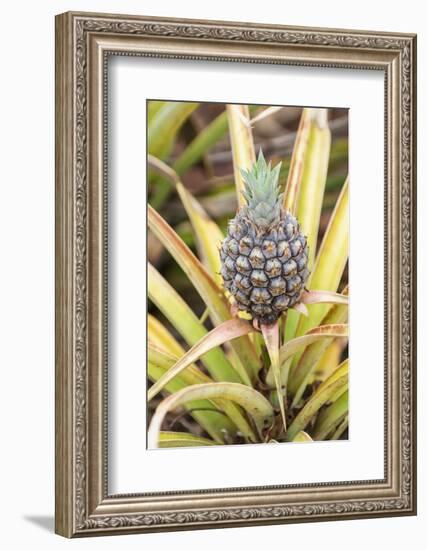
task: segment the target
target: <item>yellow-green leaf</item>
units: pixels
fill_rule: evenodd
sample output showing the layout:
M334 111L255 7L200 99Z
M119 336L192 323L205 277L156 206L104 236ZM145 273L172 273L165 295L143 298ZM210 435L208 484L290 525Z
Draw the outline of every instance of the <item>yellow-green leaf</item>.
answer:
M296 137L291 159L283 202L284 208L295 215L297 206L300 189L304 165L304 161L306 153L310 131L312 124L312 120L309 108L305 108L302 113Z
M148 125L148 152L156 157L163 158L169 152L171 144L175 137L177 132L193 111L198 107L199 103L183 102L166 102L159 107L154 116L150 117Z
M279 106L275 106L277 107L268 107L264 109L253 117L250 121L250 125L252 126L261 120L262 120L271 116L284 108L285 107Z
M261 329L269 355L271 364L271 370L274 380L284 429L286 432L286 420L284 400L280 376L279 342L279 323L275 322L273 325L261 324Z
M328 347L320 358L317 363L314 371L312 375L311 379L322 382L337 368L340 362L340 358L345 344L345 341L334 340Z
M348 359L345 359L333 373L324 381L320 384L316 391L322 391L332 383L343 376L348 376L349 367L349 363Z
M327 119L327 109L308 109L308 116L310 120L310 128L303 163L300 190L298 199L297 218L305 235L306 233L309 254L308 269L312 269L316 255L317 241L319 224L327 176L330 152L331 136Z
M246 203L242 193L244 188L243 178L241 172L242 169L249 170L256 160L255 150L250 122L250 115L248 105L227 104L227 108L229 129L233 157L234 175L238 201L239 207Z
M323 405L327 403L336 392L348 385L348 375L346 373L323 387L319 387L298 414L291 424L287 433L287 437L288 441L292 441L298 432L304 429L313 417Z
M171 384L177 379L187 385L210 383L214 382L211 378L203 373L194 364L189 364L178 373L172 371L173 367L179 360L179 359L166 353L155 346L155 344L149 342L148 347L148 360L150 364L164 369L164 372L156 378L153 387L161 385L161 390L166 389L172 392L176 391ZM256 441L256 437L253 431L237 405L230 401L226 401L212 400L213 405L219 410L224 412L244 437L251 441ZM148 392L147 400L151 400L152 392L150 393L151 388ZM221 424L218 418L214 418L215 424ZM230 428L225 428L221 427L222 430L226 429L231 436ZM202 421L206 422L203 416ZM170 372L172 375L167 376ZM165 381L166 377L169 380Z
M222 411L219 406L212 401L204 399L200 399L184 405L184 407L199 425L218 443L223 443L225 435L232 439L237 435L237 429L235 425ZM150 380L154 382L160 378L165 373L165 369L155 364L148 361L147 366L147 374ZM172 394L189 386L182 377L178 376L165 387L164 391Z
M221 263L220 264L219 248L224 237L218 226L208 215L197 200L189 193L180 180L178 174L164 162L152 155L148 155L148 163L150 167L162 175L174 184L193 227L194 233L196 240L198 253L203 263L211 275L215 280L218 286L222 286L222 279L220 275Z
M330 439L332 440L336 440L340 439L342 435L348 427L349 422L349 418L347 414L341 422L337 427L334 433L331 435Z
M313 439L304 431L300 431L293 439L292 441L295 442L302 442L304 443L309 442L313 442Z
M216 383L195 385L185 388L180 391L169 396L161 402L152 418L148 432L148 448L154 448L158 447L158 441L162 423L167 413L172 410L189 402L200 399L210 399L230 400L238 404L246 410L248 415L252 418L260 434L265 429L271 426L274 418L274 412L269 402L263 395L252 388L241 384L220 382L222 383Z
M282 345L280 349L280 364L282 370L288 359L292 357L298 352L315 342L327 338L343 336L348 336L348 324L334 324L332 325L323 325L312 329L303 336L291 340ZM273 387L274 383L274 375L270 369L266 379L266 382ZM282 385L287 383L281 372L281 383Z
M329 433L348 415L348 389L330 405L323 410L319 415L317 419L313 435L315 440L324 440Z
M153 100L149 100L147 103L147 118L148 124L151 124L154 118L162 107L167 103L164 101Z
M306 388L309 378L315 369L317 362L325 351L330 345L334 339L333 337L322 339L307 346L300 358L295 368L291 371L291 375L289 379L288 389L290 394L294 396L292 407L297 405ZM337 303L331 309L321 321L321 326L328 325L337 325L342 326L342 324L347 322L348 316L348 306ZM348 331L343 331L347 334L340 333L335 337L347 337Z
M341 192L332 215L316 259L313 271L308 282L308 288L310 289L336 292L338 288L348 258L349 248L349 206L348 181L346 181ZM325 304L313 304L308 306L309 314L308 318L300 318L297 333L298 336L303 334L313 327L318 325L323 317L330 308L330 306Z
M306 304L339 304L348 305L349 301L348 299L348 295L329 291L325 290L310 290L302 293L301 298L301 303Z
M149 389L148 394L148 400L150 400L161 391L164 386L177 375L184 371L187 367L213 349L242 335L248 334L254 330L253 326L249 322L236 318L225 322L208 333L198 342L166 372L164 376Z
M160 349L153 342L148 342L147 350L148 352L148 361L151 363L169 371L173 365L179 361L179 357L170 354ZM190 364L186 369L179 373L183 381L187 384L194 384L212 382L213 380L208 376L202 372L194 365ZM153 385L158 384L159 380L162 380L163 376ZM169 378L168 382L174 378L173 376ZM166 386L166 384L162 384L162 388ZM147 394L150 395L150 389Z
M157 318L150 314L147 314L147 329L149 344L150 341L167 352L178 357L184 354L184 350L180 344L176 340L166 328Z
M187 276L209 309L210 317L216 326L231 318L229 304L223 292L201 263L167 223L155 210L148 206L148 224L151 230L175 259ZM258 360L253 345L247 336L235 340L230 344L237 356L242 368L246 369L247 373L252 381L256 378L259 368Z
M177 190L192 224L196 240L198 253L202 261L214 279L218 286L222 286L222 279L220 274L221 264L219 250L221 244L224 236L218 226L208 215L197 200L186 190L182 183L177 183Z
M217 445L218 443L210 439L203 437L196 436L192 434L184 432L163 431L159 433L159 440L158 445L160 448L193 447L208 446Z
M148 295L150 300L154 303L186 341L190 345L192 346L205 336L208 332L194 313L184 301L172 287L151 264L148 264ZM203 362L211 376L216 380L239 382L243 381L228 360L220 347L212 350L203 357Z

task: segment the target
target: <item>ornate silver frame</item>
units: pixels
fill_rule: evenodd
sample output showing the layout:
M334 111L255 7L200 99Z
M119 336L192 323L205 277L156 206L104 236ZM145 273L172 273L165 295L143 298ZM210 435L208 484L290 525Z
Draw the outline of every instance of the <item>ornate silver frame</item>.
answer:
M415 176L416 36L408 34L288 27L239 23L80 13L66 13L56 17L56 378L56 532L67 537L200 528L407 515L416 514L416 426L415 422L416 306L416 201ZM385 71L386 254L387 258L386 369L385 479L356 482L150 494L108 495L106 480L106 407L105 284L105 175L106 60L108 55L132 55L237 62L291 64L302 66L360 68Z

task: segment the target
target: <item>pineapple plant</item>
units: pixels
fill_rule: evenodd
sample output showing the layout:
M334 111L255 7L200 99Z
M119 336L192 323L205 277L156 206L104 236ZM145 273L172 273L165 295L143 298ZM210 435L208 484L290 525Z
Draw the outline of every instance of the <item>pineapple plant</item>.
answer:
M226 237L222 243L220 253L222 266L221 271L224 286L234 298L239 310L248 312L256 324L274 324L286 310L298 302L309 275L308 262L307 239L302 233L296 218L282 207L283 199L278 183L280 168L280 163L273 169L266 162L261 150L258 159L249 171L243 171L245 189L243 196L248 204L240 208L235 218L230 221Z
M327 226L319 240L320 213L329 196L324 192L334 181L327 168L341 153L332 147L326 109L303 109L292 155L283 174L283 165L267 163L261 148L256 159L251 125L277 111L277 107L265 109L251 120L252 107L231 104L176 157L172 157L174 135L199 105L155 101L148 110L149 180L153 193L148 210L148 224L151 234L178 265L206 307L202 316L197 315L166 275L149 262L148 269L148 297L153 308L148 316L148 357L147 374L150 384L147 394L149 410L148 447L165 447L311 441L342 438L348 428L348 358L343 353L348 341L348 292L344 274L348 256L348 181L341 182ZM207 212L200 202L182 183L181 176L205 154L228 130L231 140L237 208L227 216L228 222L224 229ZM168 196L174 193L178 195L188 217L188 231L169 225L160 212ZM168 148L158 137L168 135Z

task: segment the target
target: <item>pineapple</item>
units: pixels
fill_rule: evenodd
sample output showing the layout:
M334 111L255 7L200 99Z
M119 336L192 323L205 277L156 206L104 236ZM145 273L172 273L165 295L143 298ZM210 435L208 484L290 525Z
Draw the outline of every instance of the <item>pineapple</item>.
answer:
M281 314L298 302L309 274L307 266L308 258L307 239L301 232L296 218L281 207L283 202L279 187L279 180L280 163L273 170L260 151L258 159L250 170L241 172L245 183L243 195L247 204L239 208L235 218L229 222L227 235L220 247L221 267L221 275L225 287L234 298L239 310L249 313L256 324L274 324Z

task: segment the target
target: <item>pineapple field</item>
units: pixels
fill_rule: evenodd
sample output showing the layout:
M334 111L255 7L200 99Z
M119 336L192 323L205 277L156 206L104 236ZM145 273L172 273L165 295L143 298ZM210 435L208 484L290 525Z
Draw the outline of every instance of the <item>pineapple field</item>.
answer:
M259 443L309 442L349 438L349 342L348 317L349 300L348 269L349 243L348 111L344 109L163 101L147 101L147 222L148 226L147 247L148 300L147 305L147 447L164 448Z

